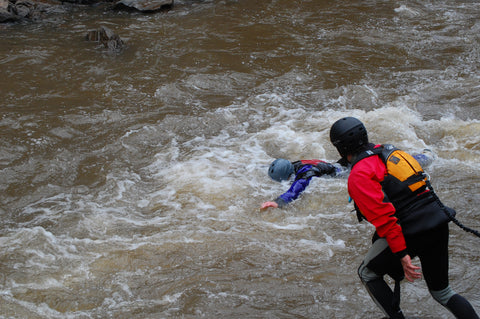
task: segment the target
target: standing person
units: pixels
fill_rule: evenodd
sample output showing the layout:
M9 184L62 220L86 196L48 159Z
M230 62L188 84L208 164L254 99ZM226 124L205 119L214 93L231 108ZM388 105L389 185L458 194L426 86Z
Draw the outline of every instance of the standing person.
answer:
M479 317L469 302L450 287L448 276L448 239L449 235L448 222L455 212L442 204L433 191L428 187L429 183L419 164L407 153L397 150L391 145L374 145L369 143L366 128L362 122L352 117L345 117L335 122L330 129L330 140L342 157L352 165L348 181L348 191L355 204L359 218L364 218L376 227L372 246L358 269L358 275L372 298L388 318L404 318L400 306L400 289L399 282L404 278L410 281L421 278L420 268L412 264L411 258L418 256L422 266L423 275L430 293L434 299L454 314L456 318L474 319ZM394 292L383 279L386 273L395 280Z

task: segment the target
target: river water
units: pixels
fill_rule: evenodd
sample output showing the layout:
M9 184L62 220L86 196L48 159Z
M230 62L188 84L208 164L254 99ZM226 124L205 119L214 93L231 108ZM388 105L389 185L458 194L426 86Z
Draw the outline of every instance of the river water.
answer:
M427 170L443 202L457 209L460 222L479 230L480 141L480 3L471 1L315 1L268 0L178 1L171 11L153 14L112 11L105 7L66 7L38 22L0 26L0 182L0 318L378 318L382 316L357 278L356 270L369 246L373 229L368 223L359 224L348 201L345 179L316 178L299 200L284 209L258 210L262 202L276 197L288 188L288 183L276 183L268 178L266 169L273 158L338 160L338 155L327 137L331 124L342 116L355 116L365 122L372 142L393 144L413 153L429 147L438 157ZM465 296L480 312L480 240L451 224L451 286ZM408 316L418 318L451 318L451 314L432 300L423 281L402 284L402 307ZM112 29L128 44L123 53L109 53L99 44L83 41L87 31L102 26Z

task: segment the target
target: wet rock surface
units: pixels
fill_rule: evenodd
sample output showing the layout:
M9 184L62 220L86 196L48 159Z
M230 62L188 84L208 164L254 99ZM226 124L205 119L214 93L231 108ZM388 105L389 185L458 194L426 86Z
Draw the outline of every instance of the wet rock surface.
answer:
M172 7L174 3L174 0L119 0L115 5L115 9L132 9L144 12L151 12L168 9Z
M103 0L62 0L58 1L54 0L0 0L0 23L4 23L17 22L27 20L38 20L52 12L54 12L65 3L69 3L85 5L92 5L102 3L111 3L111 8L118 10L131 10L145 12L153 12L167 10L172 8L174 4L174 0L123 0L117 1Z
M86 36L87 41L97 42L103 44L106 49L110 52L119 52L124 49L125 45L123 40L115 33L110 29L103 26L98 29L89 31Z
M40 18L51 10L52 6L60 3L51 3L28 0L0 0L0 23L21 21L26 19L31 20L35 20Z

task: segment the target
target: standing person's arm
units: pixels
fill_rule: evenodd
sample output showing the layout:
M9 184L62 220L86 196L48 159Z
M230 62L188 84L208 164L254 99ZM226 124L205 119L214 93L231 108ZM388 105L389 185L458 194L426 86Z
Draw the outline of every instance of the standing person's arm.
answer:
M408 254L401 258L400 260L404 271L405 277L408 281L412 282L416 279L422 278L421 277L421 273L417 272L417 270L420 270L420 267L415 266L411 263L411 259L409 255Z
M378 156L371 156L361 161L353 168L348 181L348 188L351 197L355 202L366 219L374 225L379 236L386 239L392 252L399 258L402 264L406 279L410 281L421 277L420 273L416 272L421 268L412 265L410 256L407 253L405 239L401 228L396 217L394 216L395 210L394 206L386 200L380 183L383 181L386 174L386 167Z

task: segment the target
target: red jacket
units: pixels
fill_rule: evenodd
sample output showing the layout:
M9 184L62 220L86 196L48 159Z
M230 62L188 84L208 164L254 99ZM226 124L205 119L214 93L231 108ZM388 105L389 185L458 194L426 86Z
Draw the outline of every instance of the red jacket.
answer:
M406 253L406 245L401 226L397 223L398 219L394 216L395 210L394 206L386 199L382 189L381 183L384 179L387 173L386 167L382 160L379 156L370 156L356 163L352 169L348 181L348 189L350 197L354 200L361 212L368 221L374 225L379 236L386 239L393 253L396 253L400 258Z

